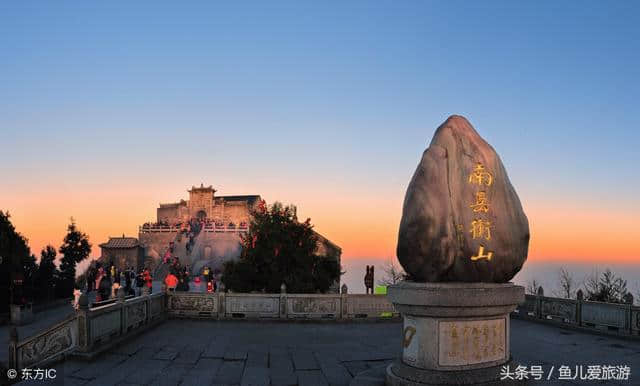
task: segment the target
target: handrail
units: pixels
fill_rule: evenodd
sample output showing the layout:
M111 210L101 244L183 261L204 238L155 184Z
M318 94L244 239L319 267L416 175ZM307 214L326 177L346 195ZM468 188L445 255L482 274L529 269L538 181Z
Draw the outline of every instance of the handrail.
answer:
M513 314L517 317L538 320L544 320L559 324L576 326L585 329L589 329L601 332L603 331L620 335L640 335L640 308L626 303L609 303L576 299L557 298L540 295L525 295L525 302L517 307Z

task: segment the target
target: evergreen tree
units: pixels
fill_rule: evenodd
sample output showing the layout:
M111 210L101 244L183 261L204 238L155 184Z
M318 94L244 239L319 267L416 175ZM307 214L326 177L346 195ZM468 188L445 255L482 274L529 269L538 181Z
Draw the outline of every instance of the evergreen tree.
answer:
M610 269L606 269L600 276L596 273L589 278L585 284L585 288L587 293L586 299L590 301L595 301L613 303L624 303L624 299L628 292L627 289L627 281L622 279L622 277L617 277Z
M41 252L41 256L37 274L36 285L40 298L48 300L52 298L52 290L55 286L55 281L59 274L55 264L56 252L55 248L48 244Z
M24 277L24 281L23 285L25 298L29 300L33 300L36 295L35 287L36 285L36 275L38 270L38 266L35 255L30 254L22 260L22 268Z
M13 291L14 297L13 301L17 301L22 298L21 287L13 287L12 278L23 276L24 269L23 264L29 260L30 252L26 238L16 231L10 220L10 216L8 212L0 211L0 308L0 312L4 312L8 311L9 295Z
M56 290L58 297L71 297L75 281L76 265L83 260L88 257L91 251L91 245L86 234L77 229L75 222L72 218L62 245L58 250L63 256L61 261L59 278L57 282Z
M305 293L326 292L341 274L336 256L320 256L316 255L318 239L308 218L303 224L297 221L295 206L284 207L279 203L274 203L269 211L262 201L258 210L252 213L252 219L247 233L242 236L242 253L238 260L225 263L222 280L227 288L237 292L265 291L271 293L278 293L283 282L286 286L289 293Z

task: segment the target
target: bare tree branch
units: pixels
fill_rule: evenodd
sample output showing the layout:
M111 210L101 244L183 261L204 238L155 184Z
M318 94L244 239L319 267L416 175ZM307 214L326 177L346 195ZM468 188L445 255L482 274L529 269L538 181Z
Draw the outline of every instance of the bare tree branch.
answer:
M406 274L402 268L393 260L389 259L385 264L382 269L384 273L382 278L377 281L377 284L387 286L395 284L405 279Z

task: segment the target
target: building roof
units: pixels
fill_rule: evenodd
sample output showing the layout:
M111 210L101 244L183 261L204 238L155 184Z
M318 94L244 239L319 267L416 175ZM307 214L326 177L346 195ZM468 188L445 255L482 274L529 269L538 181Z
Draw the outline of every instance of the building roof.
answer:
M139 246L139 242L137 238L131 237L126 237L110 237L107 243L100 244L100 248L104 248L119 249L134 248Z
M188 190L188 192L211 192L215 193L216 191L211 185L207 187L203 186L203 184L202 183L200 187L192 186L192 189Z
M235 195L231 196L219 196L215 198L218 199L222 199L225 201L233 202L234 201L247 201L250 206L254 205L254 204L262 198L258 195Z

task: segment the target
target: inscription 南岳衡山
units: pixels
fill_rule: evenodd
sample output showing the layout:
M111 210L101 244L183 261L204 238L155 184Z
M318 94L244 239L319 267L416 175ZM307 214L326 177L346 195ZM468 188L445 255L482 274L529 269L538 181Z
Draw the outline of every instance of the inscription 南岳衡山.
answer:
M506 342L505 319L501 319L465 321L439 322L439 356L439 366L457 366L496 361L504 359L506 354Z
M469 176L468 181L471 184L485 185L488 187L493 184L493 175L487 171L482 163L477 163L475 168ZM472 221L470 233L473 235L473 239L482 238L486 240L491 240L491 222L482 218L477 218ZM481 190L475 193L475 202L469 205L473 212L479 214L489 212L489 203L486 191ZM481 244L478 248L478 253L469 257L473 261L481 260L485 259L489 261L493 258L493 251L487 251L486 255L484 252L485 246Z

